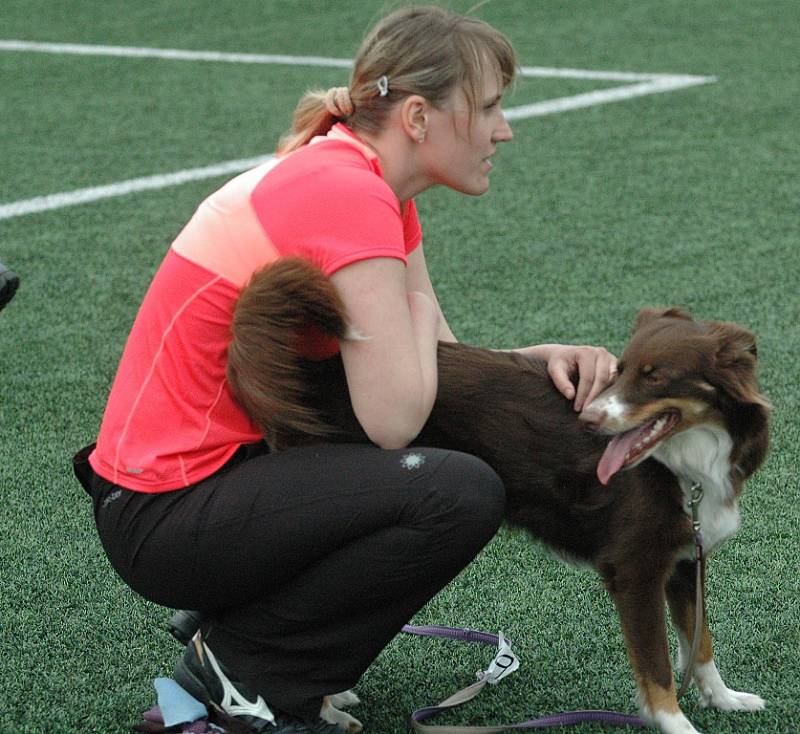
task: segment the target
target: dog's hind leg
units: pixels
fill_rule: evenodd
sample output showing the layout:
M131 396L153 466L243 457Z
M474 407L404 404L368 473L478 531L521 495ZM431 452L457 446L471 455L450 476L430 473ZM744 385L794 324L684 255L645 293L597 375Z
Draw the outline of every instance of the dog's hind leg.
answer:
M670 661L665 617L666 613L663 577L641 568L627 578L617 570L612 580L607 580L607 585L618 611L629 656L638 687L640 711L642 717L665 734L699 734L678 706L672 668Z
M732 690L725 685L714 661L712 640L705 612L703 616L702 634L695 662L693 679L698 689L702 706L731 711L754 711L764 709L765 701L757 695ZM680 645L678 666L681 671L685 669L693 642L696 610L696 577L694 563L685 561L678 563L666 587L666 591L672 620L678 634Z

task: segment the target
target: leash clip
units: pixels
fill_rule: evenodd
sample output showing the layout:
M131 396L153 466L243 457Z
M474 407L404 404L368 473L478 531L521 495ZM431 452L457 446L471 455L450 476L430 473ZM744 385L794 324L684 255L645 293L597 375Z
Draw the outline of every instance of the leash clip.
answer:
M699 483L695 483L691 488L691 494L690 507L693 526L695 533L700 533L701 525L699 515L699 507L704 495L704 491L702 485Z

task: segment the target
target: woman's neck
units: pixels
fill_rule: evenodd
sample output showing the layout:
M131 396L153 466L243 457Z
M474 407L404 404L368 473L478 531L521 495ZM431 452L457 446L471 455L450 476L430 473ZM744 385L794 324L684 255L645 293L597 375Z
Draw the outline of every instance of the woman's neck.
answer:
M401 128L390 127L376 134L354 131L359 140L373 150L378 158L383 178L403 204L431 186L435 183L427 177L421 167L419 146L415 145Z

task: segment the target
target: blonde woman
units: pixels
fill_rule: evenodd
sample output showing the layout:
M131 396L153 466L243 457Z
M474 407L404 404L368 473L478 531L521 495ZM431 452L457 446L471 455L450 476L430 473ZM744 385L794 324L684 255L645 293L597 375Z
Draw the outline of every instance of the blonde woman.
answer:
M172 245L152 283L128 339L95 446L78 455L76 469L93 498L99 534L113 567L134 590L164 606L202 610L205 621L175 669L175 679L198 699L220 706L259 731L332 734L342 729L319 718L322 697L350 688L403 625L469 562L497 531L503 515L504 491L498 476L478 458L456 452L415 447L412 462L405 449L427 421L437 390L436 341L455 339L439 307L427 270L414 196L438 184L472 196L486 192L496 146L513 138L500 104L517 66L512 48L504 35L479 20L434 7L418 7L392 13L369 34L357 55L349 86L306 95L298 105L293 132L282 142L275 160L238 176L204 201ZM322 357L341 352L354 412L374 445L327 445L269 453L260 434L234 400L225 378L231 314L239 292L256 270L285 255L308 258L328 274L341 295L354 328L369 339L339 344L309 337L308 355ZM520 350L547 359L554 383L580 408L608 382L615 358L600 348L543 345Z

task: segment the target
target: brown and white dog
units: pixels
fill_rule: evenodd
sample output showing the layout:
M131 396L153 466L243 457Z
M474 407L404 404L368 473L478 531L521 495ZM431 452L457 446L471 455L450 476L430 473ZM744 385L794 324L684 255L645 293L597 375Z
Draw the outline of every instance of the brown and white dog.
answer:
M700 482L705 494L700 509L705 555L715 552L739 527L738 499L745 482L762 463L768 450L769 407L756 382L756 349L753 335L733 323L696 321L678 309L644 309L638 314L630 342L619 360L619 377L577 417L570 403L554 387L543 364L513 354L442 342L439 348L439 388L432 414L414 443L469 452L484 459L501 476L507 492L507 522L524 528L564 558L592 566L601 576L617 608L637 686L641 716L665 734L698 734L678 705L664 616L667 604L680 641L678 668L684 668L694 635L695 604L694 535L689 511L690 487ZM340 359L314 361L301 357L302 335L310 327L341 339L350 338L345 312L332 284L308 262L281 260L258 273L244 290L234 313L228 375L234 394L276 449L306 442L367 440L352 412ZM760 710L765 704L761 697L728 689L717 670L705 618L693 677L703 705L726 710Z

